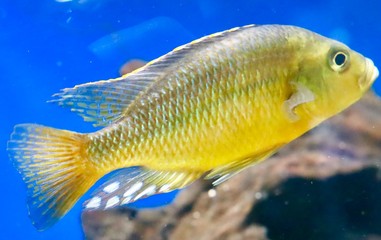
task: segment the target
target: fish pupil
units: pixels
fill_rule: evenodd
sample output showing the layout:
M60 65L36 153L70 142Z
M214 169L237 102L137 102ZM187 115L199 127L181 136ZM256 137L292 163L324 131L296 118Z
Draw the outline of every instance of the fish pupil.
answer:
M344 53L340 52L338 52L334 57L334 62L337 66L341 66L345 64L344 63L346 62L346 55Z

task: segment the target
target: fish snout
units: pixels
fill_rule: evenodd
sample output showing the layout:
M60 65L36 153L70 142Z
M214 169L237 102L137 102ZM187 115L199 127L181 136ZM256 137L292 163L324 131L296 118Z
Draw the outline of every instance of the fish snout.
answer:
M365 71L361 78L359 80L359 84L360 88L364 90L368 89L379 75L379 72L377 68L374 64L372 60L368 58L365 58Z

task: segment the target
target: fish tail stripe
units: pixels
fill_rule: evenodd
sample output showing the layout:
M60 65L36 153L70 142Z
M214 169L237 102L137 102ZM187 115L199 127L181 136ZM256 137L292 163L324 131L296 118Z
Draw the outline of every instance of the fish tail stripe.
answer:
M16 125L9 141L7 148L10 158L15 166L22 176L28 189L28 207L30 218L37 229L43 230L51 226L63 216L90 187L94 184L97 179L91 169L92 163L88 161L84 150L86 143L86 135L68 131L45 127L40 125L32 124Z

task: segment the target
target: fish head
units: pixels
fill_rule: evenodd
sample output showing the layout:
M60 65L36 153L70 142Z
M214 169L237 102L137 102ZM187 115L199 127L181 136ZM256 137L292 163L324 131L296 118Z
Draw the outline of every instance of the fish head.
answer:
M373 61L354 51L344 44L334 40L327 38L318 35L312 40L305 44L303 51L300 55L299 68L297 83L302 84L314 94L314 100L308 106L307 111L323 119L327 118L340 112L361 98L366 91L370 88L379 74L378 70L373 63Z

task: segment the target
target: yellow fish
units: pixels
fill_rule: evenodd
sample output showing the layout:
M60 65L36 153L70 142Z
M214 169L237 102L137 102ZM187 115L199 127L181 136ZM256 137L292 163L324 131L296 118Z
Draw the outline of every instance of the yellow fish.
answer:
M96 132L85 134L51 128L34 124L23 124L15 126L8 145L9 156L27 184L29 213L35 227L42 230L50 226L63 216L92 185L104 175L118 169L122 169L97 189L84 205L85 210L113 208L151 195L185 187L205 174L207 179L215 179L214 184L219 184L245 168L267 158L280 148L328 118L340 112L355 102L367 91L378 76L378 71L371 60L350 49L346 45L304 29L292 26L270 25L256 26L250 25L210 35L186 44L134 71L116 79L89 83L62 90L53 101L76 112L86 120L104 128Z

